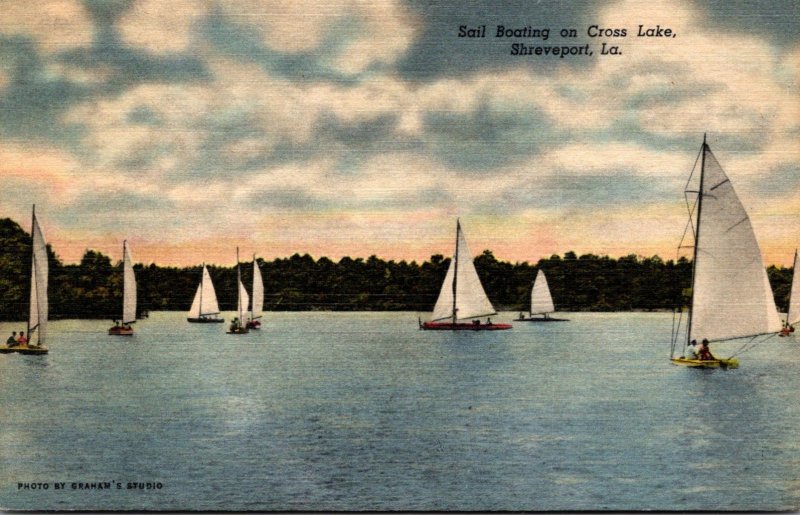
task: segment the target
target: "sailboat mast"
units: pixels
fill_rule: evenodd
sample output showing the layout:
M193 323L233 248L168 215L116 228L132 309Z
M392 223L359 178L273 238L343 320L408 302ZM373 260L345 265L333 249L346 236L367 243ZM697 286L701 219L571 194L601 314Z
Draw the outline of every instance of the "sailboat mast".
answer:
M35 203L32 207L31 238L32 266L31 272L34 279L31 285L32 288L36 288L36 281L35 277L36 271L36 254L34 248L35 238L34 234L35 230ZM27 332L28 341L32 338L31 333L30 316L28 317ZM40 316L39 310L38 295L38 290L36 295L37 303L36 307L37 313L37 324ZM40 343L40 338L36 341Z
M255 285L256 278L255 271L255 269L256 265L257 267L255 254L253 254L253 261L254 269L253 278L252 297L253 297L251 301L251 320L255 321L254 311L255 295L256 290Z
M237 294L238 304L237 308L239 311L239 323L241 326L242 322L243 313L241 303L241 273L239 259L239 249L237 246L236 250L237 260Z
M453 300L453 307L452 322L454 325L457 321L457 289L458 267L459 241L460 225L460 221L461 220L457 219L457 223L456 240L454 258L454 271L452 288Z
M701 152L701 159L700 182L698 196L697 219L695 233L695 237L693 253L692 270L692 292L691 301L688 314L687 337L687 344L690 343L692 326L692 309L694 304L695 294L695 285L697 261L698 252L700 237L700 231L703 196L705 164L705 155L707 147L705 132Z
M121 316L122 322L124 325L127 321L125 319L125 278L126 256L126 240L123 240L123 258L122 262L123 280L123 287L122 310L122 314Z
M787 305L786 322L787 327L791 323L789 319L789 312L791 308L792 290L793 290L791 283L790 285ZM793 278L794 280L794 275L798 272L796 267L798 252L796 248L793 264ZM792 283L795 281L792 279Z
M205 272L205 263L203 263L201 273L201 280L199 290L199 295L198 318L202 318L203 315L202 311L203 302L202 304L203 287Z

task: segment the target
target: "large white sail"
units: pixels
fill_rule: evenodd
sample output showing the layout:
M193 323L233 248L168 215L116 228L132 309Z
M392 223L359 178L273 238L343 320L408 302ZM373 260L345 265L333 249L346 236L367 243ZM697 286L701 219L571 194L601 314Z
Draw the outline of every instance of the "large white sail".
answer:
M132 323L136 321L137 288L131 255L126 243L124 241L123 248L123 306L122 323Z
M48 310L48 274L49 266L45 239L42 231L36 219L34 211L32 222L32 258L30 304L28 332L28 341L34 344L34 332L37 345L45 345L47 334Z
M219 314L219 307L214 287L209 273L207 267L203 265L202 279L196 291L191 308L188 313L189 318L199 318L202 316L214 315Z
M789 304L787 316L787 323L794 324L800 321L800 257L796 250L793 266L794 270L789 299Z
M264 294L264 288L262 276L257 261L254 256L253 263L253 277L252 296L253 294L251 315L253 320L262 317Z
M540 314L551 313L555 311L554 305L545 275L543 271L539 269L531 293L531 305L530 314Z
M237 308L239 319L242 324L245 319L244 316L247 310L248 305L249 301L249 297L246 289L240 279L238 282L239 293L238 291L238 303Z
M781 324L760 251L750 220L731 183L707 145L703 144L704 163L701 181L701 198L698 213L693 299L689 339L715 341L780 331Z
M448 270L438 298L434 308L432 320L437 321L447 319L452 319L454 301L457 321L492 315L496 313L484 290L476 270L463 232L459 223L457 223L457 237L456 252ZM453 285L455 280L455 298Z

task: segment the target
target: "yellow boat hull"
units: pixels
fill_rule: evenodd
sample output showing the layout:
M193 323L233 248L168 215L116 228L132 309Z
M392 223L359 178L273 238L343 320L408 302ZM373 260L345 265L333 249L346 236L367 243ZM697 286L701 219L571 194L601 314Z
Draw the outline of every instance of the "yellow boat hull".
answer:
M10 347L7 345L0 345L0 353L6 354L9 353L32 354L38 355L39 354L48 354L48 348L43 346L30 346L26 344Z
M682 358L672 358L671 362L676 365L680 366L684 366L692 368L718 368L729 369L738 368L739 364L739 360L736 358L720 358L712 360L705 360Z

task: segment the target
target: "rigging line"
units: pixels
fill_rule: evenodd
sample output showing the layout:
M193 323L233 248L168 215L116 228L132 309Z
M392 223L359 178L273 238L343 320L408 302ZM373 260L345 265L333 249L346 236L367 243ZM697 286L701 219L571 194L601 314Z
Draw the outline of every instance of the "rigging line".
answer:
M758 345L765 342L774 337L778 333L771 333L763 339L759 341L754 341L761 335L756 335L752 337L750 341L746 342L740 349L729 357L733 357L746 352L754 348Z
M682 245L687 233L689 227L691 226L693 238L696 238L696 234L692 218L692 216L697 205L701 192L698 191L698 197L696 198L693 207L690 203L687 194L691 191L688 189L697 167L697 165L701 158L705 149L705 143L698 153L687 181L684 187L684 196L689 217L677 250L676 253L676 259L678 259Z

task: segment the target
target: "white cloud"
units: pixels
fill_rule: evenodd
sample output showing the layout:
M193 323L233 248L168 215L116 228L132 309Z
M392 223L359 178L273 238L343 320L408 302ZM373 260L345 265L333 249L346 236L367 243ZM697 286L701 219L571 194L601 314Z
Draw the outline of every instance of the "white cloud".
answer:
M87 46L92 42L94 34L92 22L82 4L79 0L29 0L24 2L18 1L3 2L0 18L0 33L8 35L16 35L31 36L38 42L40 50L46 53L53 53L76 47Z

